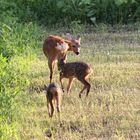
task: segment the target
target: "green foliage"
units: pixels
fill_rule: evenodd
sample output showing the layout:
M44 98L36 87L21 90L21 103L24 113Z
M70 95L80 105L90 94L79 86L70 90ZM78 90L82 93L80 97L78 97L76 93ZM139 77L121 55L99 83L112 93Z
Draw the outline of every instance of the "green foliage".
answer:
M27 24L20 24L15 22L7 24L0 22L0 52L1 52L3 57L7 57L9 59L13 56L17 55L26 54L30 54L30 50L31 52L34 47L34 49L38 47L38 42L36 38L38 38L40 37L40 33L41 31L36 24L29 23Z
M18 125L17 121L20 117L22 112L20 111L20 107L19 96L22 92L28 85L29 83L29 79L27 78L27 74L26 74L29 67L29 60L31 59L28 60L23 57L14 57L11 61L7 62L6 58L2 57L2 54L0 57L0 99L0 139L4 140L13 139L18 139L17 133Z
M98 22L110 23L111 24L123 23L127 24L125 23L133 22L139 20L140 16L135 12L138 10L139 6L139 2L138 2L134 0L96 0L93 2L88 6L87 15L90 19L93 22L97 21ZM92 20L95 19L94 21Z
M6 10L7 15L2 11L0 11L2 13L0 16L2 17L0 23L0 139L3 140L15 139L15 140L19 138L18 131L19 127L20 129L20 124L18 123L19 119L23 116L24 112L23 110L22 112L22 102L20 101L25 90L28 87L30 80L28 76L29 67L32 59L34 57L36 48L40 45L39 41L43 31L42 30L37 24L33 23L18 23L15 17L12 17L12 10L8 8L8 4L9 5L11 6L11 2L7 3L5 1L5 7L3 7L3 10ZM11 12L11 14L7 14Z
M28 22L35 21L39 23L44 25L49 24L56 24L61 22L64 25L68 24L74 21L80 21L80 23L86 23L84 22L93 23L104 23L111 24L124 23L126 24L132 22L140 21L140 1L138 0L58 0L25 0L27 1L19 0L13 0L9 1L9 0L4 1L2 0L0 3L0 7L2 10L0 11L0 15L1 19L5 20L5 16L6 17L10 19L12 17L14 18L12 20L20 22Z

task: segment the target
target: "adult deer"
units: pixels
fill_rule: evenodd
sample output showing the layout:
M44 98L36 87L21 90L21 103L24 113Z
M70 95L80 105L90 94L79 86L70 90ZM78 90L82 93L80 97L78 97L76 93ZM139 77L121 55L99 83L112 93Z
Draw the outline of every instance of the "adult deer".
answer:
M58 36L56 36L50 35L44 42L43 47L43 51L48 60L48 64L50 71L50 83L52 82L52 78L55 65L56 61L57 60L63 58L61 59L65 59L66 58L66 54L68 51L72 51L77 55L79 55L80 51L80 41L81 39L79 34L76 39L73 39L70 34L67 34L67 39L64 39Z

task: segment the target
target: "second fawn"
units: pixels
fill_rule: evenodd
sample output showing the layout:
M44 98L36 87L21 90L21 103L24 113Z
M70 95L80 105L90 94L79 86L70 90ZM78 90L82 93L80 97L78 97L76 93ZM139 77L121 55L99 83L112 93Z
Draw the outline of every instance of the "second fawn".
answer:
M60 79L62 90L63 88L62 79L64 78L68 78L69 80L69 82L67 88L67 92L68 94L71 88L73 79L75 79L75 78L79 80L80 82L84 84L84 86L82 90L80 91L79 96L81 99L81 95L85 89L87 89L86 94L87 97L90 90L91 85L89 84L91 83L87 82L87 80L89 76L92 72L93 71L91 67L92 66L90 66L87 64L83 62L75 62L65 63L63 59L61 59L58 61L58 65L60 70Z
M60 87L58 87L60 86L54 83L50 83L48 87L45 86L46 94L47 101L47 105L49 116L50 117L52 117L54 112L54 108L56 107L57 108L57 112L60 113L61 98L62 94L62 91ZM60 115L59 113L59 118L60 116Z

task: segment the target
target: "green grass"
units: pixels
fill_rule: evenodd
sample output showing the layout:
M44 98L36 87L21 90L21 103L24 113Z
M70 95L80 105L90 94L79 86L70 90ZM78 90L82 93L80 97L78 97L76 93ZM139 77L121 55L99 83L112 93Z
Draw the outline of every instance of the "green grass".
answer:
M70 96L65 93L63 96L61 111L61 121L59 123L57 113L51 120L48 116L46 104L45 94L42 90L44 84L49 84L49 72L46 57L43 55L41 47L37 52L37 57L31 61L31 68L28 72L31 82L29 88L23 95L22 103L23 101L24 108L24 112L23 118L19 120L20 124L19 134L21 140L39 140L52 139L59 140L57 139L66 140L97 140L95 139L104 140L140 140L140 68L140 35L135 32L128 33L127 31L123 33L98 33L82 34L82 40L83 40L81 53L80 57L76 57L72 52L68 54L68 61L84 61L90 63L93 69L93 74L90 76L91 90L87 99L84 94L81 99L78 98L78 94L82 87L82 84L75 79ZM59 75L56 69L53 81L60 83L59 82ZM65 89L67 80L64 78L65 84L64 83Z

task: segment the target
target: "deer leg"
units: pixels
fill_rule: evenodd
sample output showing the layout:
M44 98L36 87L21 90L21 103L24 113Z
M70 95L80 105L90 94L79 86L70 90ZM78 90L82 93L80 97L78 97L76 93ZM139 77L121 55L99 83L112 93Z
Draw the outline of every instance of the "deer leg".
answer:
M79 94L79 98L81 98L81 95L86 88L86 86L84 86L82 90L81 90Z
M63 77L62 78L62 73L60 71L60 78L61 88L64 93L64 89L62 81Z
M50 71L50 82L51 84L53 72L52 63L53 62L48 62L48 64Z
M67 93L69 94L72 84L73 80L73 78L69 78L69 82L67 88Z
M90 90L90 85L85 79L81 79L83 80L79 80L84 84L84 86L80 93L79 92L79 96L81 99L81 95L86 88L87 90L86 96L88 96L88 94Z
M47 108L49 116L50 118L50 102L52 101L50 101L48 96L46 94L47 104Z
M88 85L87 83L87 91L86 96L88 96L91 86L87 81Z
M60 101L57 101L57 106L56 106L58 114L60 111L60 106L58 102Z
M51 117L52 117L54 112L54 108L52 100L50 102L51 111L49 115Z
M49 117L50 115L49 104L49 100L47 98L47 106Z
M56 104L57 112L60 112L60 108L61 100L60 98L62 97L57 96L56 99Z
M56 106L58 114L59 119L60 121L60 109L61 99L60 98L62 97L57 97L56 100Z
M50 60L49 59L48 64L50 71L50 84L52 82L53 70L54 72L55 61L54 60Z

